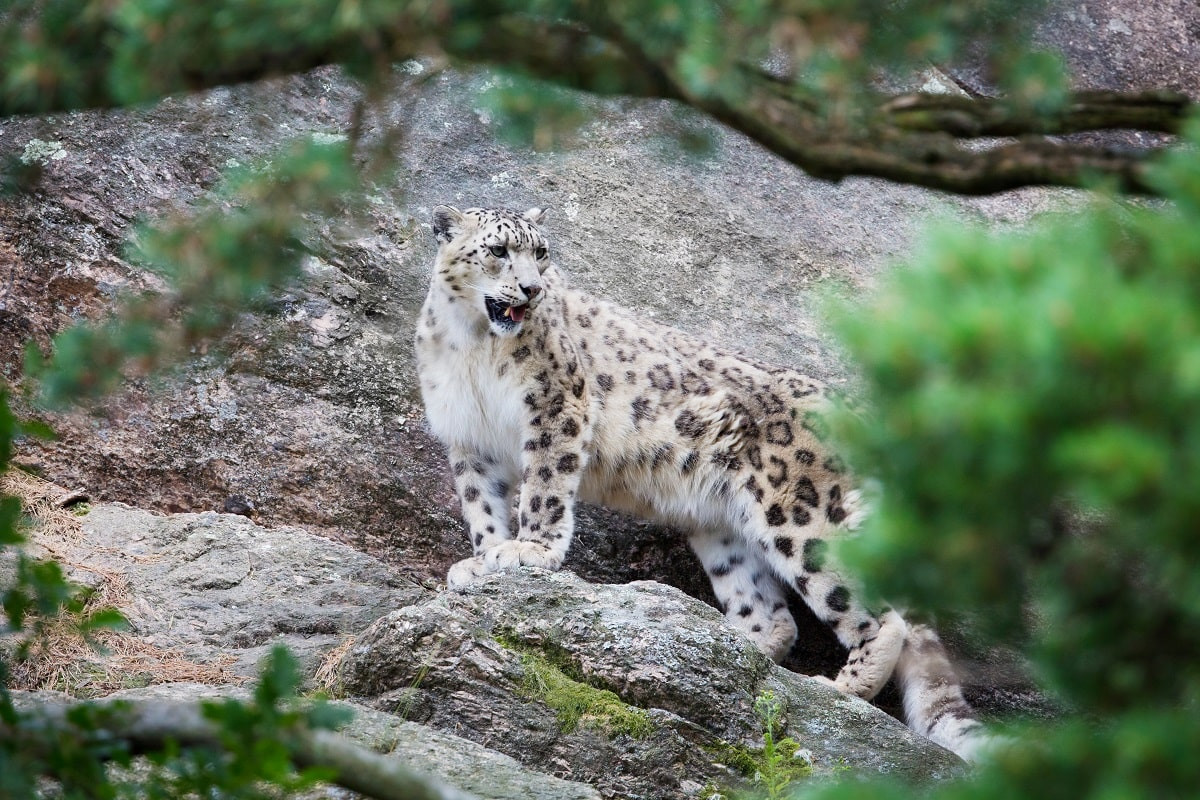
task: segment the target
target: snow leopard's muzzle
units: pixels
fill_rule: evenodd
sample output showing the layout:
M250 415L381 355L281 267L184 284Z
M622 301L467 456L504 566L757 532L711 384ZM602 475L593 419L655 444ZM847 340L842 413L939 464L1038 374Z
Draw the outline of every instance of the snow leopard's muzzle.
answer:
M526 302L515 304L507 300L485 296L485 305L490 322L500 330L506 332L515 331L523 321L528 311L536 307L540 302L544 294L540 286L522 286L521 290L526 296Z

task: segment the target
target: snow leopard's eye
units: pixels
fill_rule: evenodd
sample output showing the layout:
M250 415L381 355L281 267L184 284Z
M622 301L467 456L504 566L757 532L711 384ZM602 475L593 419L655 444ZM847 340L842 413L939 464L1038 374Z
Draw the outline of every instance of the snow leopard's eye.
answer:
M507 250L505 246L501 245L492 245L488 247L492 255L498 258L502 258L506 256Z
M540 247L535 250L535 255L537 259L544 259L547 255L547 249L544 247Z

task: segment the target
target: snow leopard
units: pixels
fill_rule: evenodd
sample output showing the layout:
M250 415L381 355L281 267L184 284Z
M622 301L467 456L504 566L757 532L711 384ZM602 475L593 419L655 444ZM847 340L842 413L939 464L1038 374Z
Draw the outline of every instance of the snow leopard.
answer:
M473 555L451 566L448 587L459 588L489 573L525 566L559 569L572 543L576 504L582 500L680 528L705 570L725 619L776 662L788 654L798 633L786 599L794 591L848 648L847 661L830 683L841 692L870 700L895 673L911 728L967 758L975 756L982 728L967 705L940 640L928 626L908 625L896 610L870 611L829 551L830 541L855 529L865 509L848 469L826 442L820 415L830 402L827 385L786 367L767 364L574 289L552 261L542 210L437 207L432 212L432 228L438 249L415 337L421 391L430 429L446 446Z

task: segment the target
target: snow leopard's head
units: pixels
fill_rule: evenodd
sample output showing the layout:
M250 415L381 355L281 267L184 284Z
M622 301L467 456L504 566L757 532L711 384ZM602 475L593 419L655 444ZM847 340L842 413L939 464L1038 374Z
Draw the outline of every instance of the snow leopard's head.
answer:
M546 239L537 227L547 213L543 209L533 208L523 213L497 209L474 208L461 211L450 206L438 206L433 210L432 227L439 246L435 267L435 278L452 297L459 298L486 316L491 329L499 336L513 336L519 331L528 312L537 306L544 294L541 275L550 265Z

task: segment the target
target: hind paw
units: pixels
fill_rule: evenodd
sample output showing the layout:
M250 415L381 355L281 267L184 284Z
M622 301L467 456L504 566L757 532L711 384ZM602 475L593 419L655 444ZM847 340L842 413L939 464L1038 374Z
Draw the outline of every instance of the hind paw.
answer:
M907 633L907 625L897 612L889 611L880 618L880 626L875 636L852 649L847 662L832 683L843 693L870 700L879 692L891 677L904 644Z
M797 628L790 614L785 612L748 628L738 625L763 653L777 663L781 662L789 653L797 637ZM752 628L758 626L761 630L756 631Z

